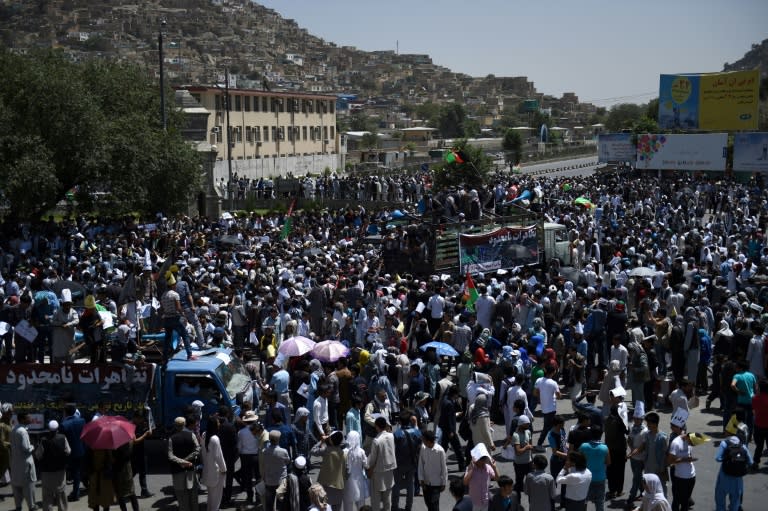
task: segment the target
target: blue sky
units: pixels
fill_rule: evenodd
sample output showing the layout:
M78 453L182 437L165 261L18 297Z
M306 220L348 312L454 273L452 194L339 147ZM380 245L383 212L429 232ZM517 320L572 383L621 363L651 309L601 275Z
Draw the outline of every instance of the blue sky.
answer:
M351 45L363 50L394 50L398 40L400 53L428 53L435 63L474 76L526 76L534 82L538 91L559 96L564 92L575 92L581 99L604 107L619 102L644 102L658 94L658 75L663 73L708 72L721 71L724 63L738 60L752 45L768 37L768 0L551 0L547 2L532 0L391 0L380 2L365 0L261 0L257 2L295 20L312 34L341 45Z

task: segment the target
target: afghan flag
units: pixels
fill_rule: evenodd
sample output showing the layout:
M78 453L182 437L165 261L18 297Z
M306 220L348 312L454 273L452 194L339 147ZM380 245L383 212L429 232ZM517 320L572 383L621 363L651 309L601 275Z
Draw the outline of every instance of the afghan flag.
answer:
M448 163L465 163L466 159L466 155L461 151L453 150L449 150L444 155L444 160Z
M280 236L280 240L284 240L290 235L292 228L292 217L293 211L295 204L296 199L293 199L291 203L287 212L281 232Z
M474 311L474 303L478 300L479 295L474 282L468 270L466 277L463 296L465 300L467 310Z

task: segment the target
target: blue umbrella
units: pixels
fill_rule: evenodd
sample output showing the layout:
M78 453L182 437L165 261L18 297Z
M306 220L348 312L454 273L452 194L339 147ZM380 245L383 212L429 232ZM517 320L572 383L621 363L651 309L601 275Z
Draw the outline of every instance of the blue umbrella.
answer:
M455 357L459 355L459 354L453 347L446 343L435 341L427 343L420 347L421 351L426 351L427 349L434 348L438 356L444 356Z

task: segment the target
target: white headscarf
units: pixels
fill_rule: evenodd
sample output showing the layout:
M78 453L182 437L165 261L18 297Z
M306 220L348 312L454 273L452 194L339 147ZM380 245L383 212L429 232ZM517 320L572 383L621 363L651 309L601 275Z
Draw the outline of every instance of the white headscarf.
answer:
M662 484L660 478L655 474L649 473L643 475L643 479L645 487L641 508L642 511L671 511L671 507L664 494Z
M367 462L367 457L364 450L360 447L361 441L359 432L353 430L348 432L346 438L346 446L345 453L347 460L347 465L348 469L357 466L364 467ZM354 463L356 461L359 463Z

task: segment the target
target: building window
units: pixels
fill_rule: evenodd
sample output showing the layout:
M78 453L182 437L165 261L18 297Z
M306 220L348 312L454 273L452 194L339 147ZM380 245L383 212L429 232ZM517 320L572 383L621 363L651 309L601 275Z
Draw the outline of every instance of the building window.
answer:
M261 140L261 130L259 126L254 126L253 129L254 141L258 142L259 141Z
M217 94L214 98L215 108L218 111L223 110L223 104L222 97L218 95Z
M323 127L323 139L326 140L328 139L328 127L326 126L327 127Z
M277 129L278 139L281 140L285 140L285 131L284 127L278 127Z
M335 111L335 103L334 101L330 101L329 104L330 108L330 112L332 115Z
M266 143L267 142L270 140L269 135L269 128L268 126L264 126L263 129L263 139Z
M235 98L235 111L239 111L238 112L242 111L242 97L238 95L236 95Z
M336 127L332 126L330 128L330 138L335 140L335 128Z
M277 128L276 126L272 126L271 128L272 134L272 139L273 141L277 141L278 139L277 132Z
M307 128L308 127L304 126L302 128L302 138L305 142L307 139Z
M242 127L236 127L235 130L233 140L236 143L241 143L242 141L242 137L243 133L242 131Z
M251 110L251 97L249 96L245 96L243 97L244 105L244 111L246 112L250 112Z
M289 141L293 141L293 131L291 127L288 127L288 139Z
M262 97L262 111L265 112L269 112L269 106L268 99L265 95L265 97Z
M246 140L248 142L252 142L253 140L252 129L250 126L246 126L245 130Z

